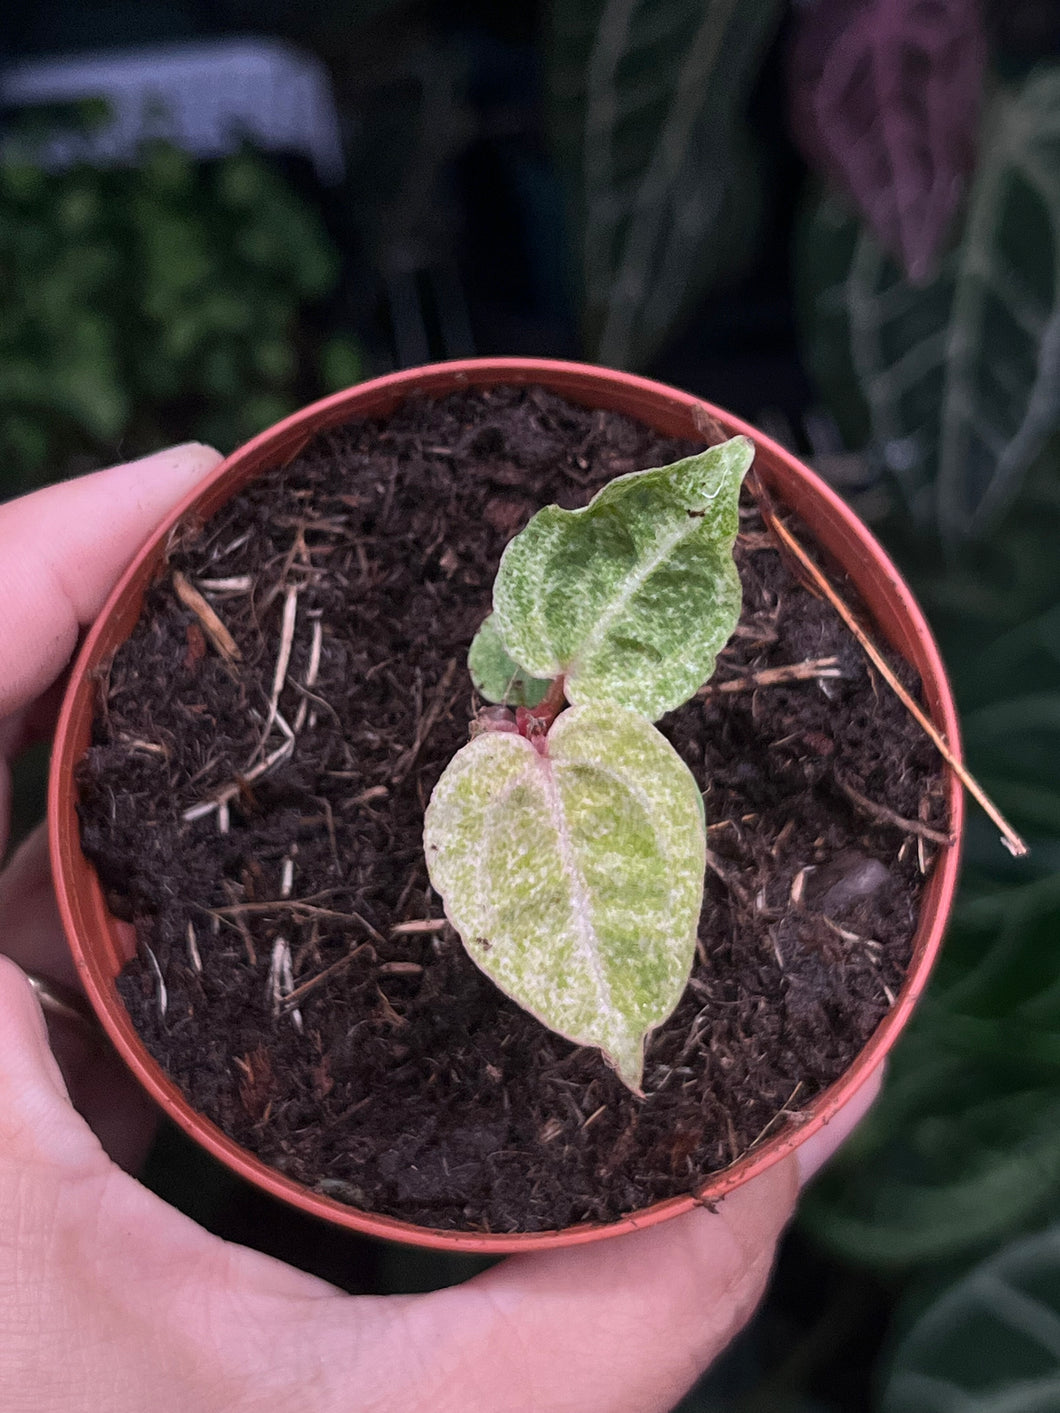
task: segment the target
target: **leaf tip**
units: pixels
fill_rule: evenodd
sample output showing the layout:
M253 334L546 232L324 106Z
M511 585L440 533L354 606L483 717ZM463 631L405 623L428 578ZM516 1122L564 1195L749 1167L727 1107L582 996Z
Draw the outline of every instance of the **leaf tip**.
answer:
M730 443L733 453L734 469L738 469L741 480L753 462L756 452L756 445L752 438L744 434L739 434L732 438Z
M646 1098L643 1087L644 1055L645 1036L641 1034L636 1036L622 1037L618 1043L602 1047L603 1056L625 1086L635 1097L642 1099Z

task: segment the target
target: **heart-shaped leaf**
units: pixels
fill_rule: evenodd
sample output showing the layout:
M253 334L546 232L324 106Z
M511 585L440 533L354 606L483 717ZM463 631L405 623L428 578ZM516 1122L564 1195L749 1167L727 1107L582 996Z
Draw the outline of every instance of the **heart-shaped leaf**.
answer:
M973 164L986 49L978 0L820 0L801 9L791 56L793 130L808 159L827 177L852 195L881 243L899 261L914 284L927 280L960 202Z
M685 702L711 676L717 654L737 625L741 604L741 586L731 553L738 527L738 492L755 450L746 437L738 437L669 466L623 475L605 486L586 507L572 512L553 506L540 510L504 551L494 590L495 623L512 658L538 679L565 676L567 698L573 703L614 702L654 719Z
M576 1043L599 1047L630 1089L640 1092L645 1036L671 1014L688 982L702 897L705 848L701 795L689 770L667 741L641 715L612 706L575 707L559 715L541 751L522 735L489 732L476 737L456 755L436 786L425 817L425 851L431 880L474 962L506 993L547 1026Z
M476 690L488 701L509 706L534 707L540 703L548 691L549 682L532 677L511 658L497 629L494 615L490 614L484 621L472 642L468 657L468 667Z

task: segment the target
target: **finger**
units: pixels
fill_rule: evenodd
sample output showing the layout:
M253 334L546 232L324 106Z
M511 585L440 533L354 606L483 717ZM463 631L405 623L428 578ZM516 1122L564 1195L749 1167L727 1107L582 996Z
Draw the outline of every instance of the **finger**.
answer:
M829 1160L862 1120L880 1093L885 1073L885 1062L881 1061L869 1077L833 1119L805 1141L796 1152L801 1185L805 1186Z
M25 979L13 963L0 957L0 1289L0 1407L6 1409L105 1409L123 1413L150 1408L166 1413L190 1410L317 1407L305 1394L326 1354L311 1348L312 1308L336 1297L333 1288L255 1252L227 1246L113 1167L67 1101L46 1043L41 1016ZM301 1342L287 1340L285 1317L302 1318Z
M420 1368L426 1359L436 1378L433 1408L455 1413L525 1413L546 1408L552 1413L660 1413L669 1410L747 1320L761 1296L771 1268L777 1237L792 1214L797 1190L796 1164L787 1159L725 1198L714 1211L698 1210L630 1236L537 1256L515 1257L459 1288L424 1297L410 1306ZM417 1406L412 1384L395 1399L395 1406Z
M460 1289L439 1294L434 1314L484 1330L481 1346L491 1351L485 1361L456 1340L444 1365L451 1370L451 1406L472 1412L502 1406L514 1413L523 1408L631 1413L669 1409L749 1318L765 1286L777 1239L793 1209L797 1186L808 1181L853 1131L879 1093L884 1071L882 1063L841 1111L797 1150L797 1160L785 1160L719 1202L716 1214L695 1212L634 1236L539 1257L514 1258ZM486 1308L454 1315L453 1307L467 1296L486 1301ZM475 1387L475 1401L461 1401L460 1388Z
M87 1120L109 1156L127 1170L135 1171L142 1163L157 1125L156 1111L102 1034L79 1024L48 1016L49 1042L76 1110ZM71 987L78 987L77 975L64 937L51 882L44 826L30 834L0 878L0 950L24 969Z
M0 956L0 1121L0 1163L7 1161L20 1166L57 1166L68 1172L107 1162L98 1143L71 1106L60 1070L51 1050L42 1013L23 972L7 958Z
M0 722L0 760L14 761L25 748L47 739L52 735L64 694L65 684L61 676L54 684L32 701Z
M64 936L53 889L48 855L46 826L40 825L23 841L0 876L0 950L26 969L39 972L70 987L79 986L77 974Z
M51 1051L41 1010L23 972L7 958L0 957L0 1152L0 1179L8 1169L24 1173L35 1168L72 1189L72 1178L102 1177L109 1181L119 1177L93 1133L72 1108L61 1075ZM172 1278L176 1260L189 1252L222 1253L234 1296L248 1301L254 1293L283 1298L336 1296L334 1287L254 1251L228 1245L212 1237L131 1180L121 1177L111 1196L137 1205L136 1219L120 1220L120 1214L107 1212L92 1237L103 1239L102 1226L118 1215L117 1230L110 1235L127 1243L132 1240L143 1259L163 1269L168 1261ZM201 1310L205 1290L202 1268L185 1271L189 1302L196 1301L195 1279L200 1278L197 1307ZM113 1274L119 1278L127 1274L134 1256L127 1256L124 1265L115 1264ZM155 1252L147 1250L155 1233L160 1236ZM5 1214L0 1203L0 1225Z
M53 486L0 507L0 601L4 606L5 629L0 641L0 720L27 705L55 679L72 655L80 628L95 617L118 576L152 529L221 458L214 449L189 443L137 461Z

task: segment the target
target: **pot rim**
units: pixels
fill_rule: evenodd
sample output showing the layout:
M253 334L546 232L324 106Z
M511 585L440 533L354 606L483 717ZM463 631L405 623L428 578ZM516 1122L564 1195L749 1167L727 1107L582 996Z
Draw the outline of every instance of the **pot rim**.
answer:
M316 401L259 434L232 453L189 492L141 548L112 591L77 654L59 716L48 784L48 832L56 894L63 924L86 995L119 1054L162 1110L231 1171L303 1211L365 1234L423 1247L480 1255L536 1251L578 1245L648 1227L717 1200L781 1160L830 1122L872 1074L896 1041L924 987L938 951L955 893L964 815L963 791L953 771L945 766L952 845L940 852L925 888L910 966L896 1001L848 1069L777 1134L702 1182L693 1193L669 1198L613 1221L538 1232L497 1234L427 1228L400 1219L362 1211L314 1192L263 1163L195 1111L146 1050L128 1019L114 983L124 927L108 914L96 873L80 852L74 770L85 748L95 697L95 671L138 619L142 592L176 524L201 506L208 515L263 470L288 463L316 433L331 425L383 415L411 393L435 394L502 383L546 386L584 405L613 408L656 427L667 419L697 426L704 414L753 440L768 480L777 468L813 504L827 534L856 545L859 563L846 565L854 578L870 573L876 586L875 602L862 581L858 589L881 629L881 613L906 640L897 650L915 658L933 720L960 759L960 737L955 705L938 650L917 602L877 540L829 486L783 447L739 418L691 394L639 376L587 364L540 358L475 358L389 373ZM107 630L130 593L136 600L132 619L113 641Z

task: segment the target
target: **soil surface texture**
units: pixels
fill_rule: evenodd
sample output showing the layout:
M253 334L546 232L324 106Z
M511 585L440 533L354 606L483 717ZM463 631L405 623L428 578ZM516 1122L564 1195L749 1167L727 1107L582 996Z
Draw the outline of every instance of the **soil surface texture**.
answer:
M643 1102L627 1092L597 1054L554 1036L495 989L464 952L427 880L422 849L423 808L478 708L466 669L467 646L486 613L501 550L540 505L579 506L614 475L668 462L692 451L616 414L587 411L536 388L409 401L391 418L330 431L177 542L132 637L110 665L82 778L82 838L117 914L136 922L140 950L119 989L148 1048L200 1112L269 1164L323 1194L428 1226L509 1233L608 1219L686 1190L775 1132L847 1068L895 1000L909 959L925 875L940 846L929 835L944 826L942 770L933 750L831 609L796 581L745 494L736 554L745 590L743 616L708 688L659 724L691 768L705 795L709 858L696 964L683 1001L649 1042Z

